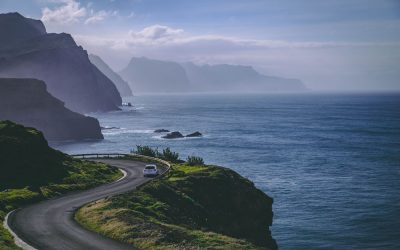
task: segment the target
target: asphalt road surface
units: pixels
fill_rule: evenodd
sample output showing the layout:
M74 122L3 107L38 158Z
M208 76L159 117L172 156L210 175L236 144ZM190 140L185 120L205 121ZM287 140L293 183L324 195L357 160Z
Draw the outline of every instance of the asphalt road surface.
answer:
M37 249L83 250L96 249L112 250L127 249L135 249L134 247L118 242L82 228L73 218L75 210L85 204L105 197L123 193L134 189L139 185L151 180L148 178L144 178L142 172L146 163L134 161L120 160L108 160L97 160L105 163L118 167L126 171L126 177L116 182L104 185L88 190L73 193L53 199L40 202L15 211L9 215L8 222L9 227L17 234L20 239Z

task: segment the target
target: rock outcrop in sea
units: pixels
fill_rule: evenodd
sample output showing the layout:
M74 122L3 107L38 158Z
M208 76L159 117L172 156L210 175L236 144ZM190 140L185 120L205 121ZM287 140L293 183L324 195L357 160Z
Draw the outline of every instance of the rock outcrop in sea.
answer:
M155 132L153 133L160 133L171 132L169 130L165 129L157 129L153 131Z
M169 133L164 136L162 136L162 138L169 139L173 139L182 138L184 137L180 132L176 131Z
M200 137L203 135L198 131L195 132L187 135L185 136L187 137Z
M0 14L0 77L15 78L33 78L45 81L49 92L54 96L64 102L67 108L81 113L103 111L117 110L122 102L121 97L113 82L109 79L89 61L88 54L82 47L77 45L71 35L64 33L59 34L47 33L45 27L41 21L23 17L18 13L8 13L6 14Z
M10 120L30 127L34 127L42 131L47 140L71 140L94 139L103 139L100 126L98 120L72 111L66 108L63 102L52 96L46 89L46 84L42 81L34 79L22 79L0 78L0 120Z

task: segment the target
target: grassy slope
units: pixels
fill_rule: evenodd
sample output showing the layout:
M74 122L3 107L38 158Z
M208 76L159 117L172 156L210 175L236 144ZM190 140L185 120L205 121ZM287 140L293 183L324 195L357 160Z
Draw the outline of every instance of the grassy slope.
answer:
M272 199L259 190L249 181L231 170L213 166L195 166L177 165L168 176L154 181L145 185L138 190L114 197L97 201L81 208L76 214L76 220L89 229L143 249L196 249L200 248L217 249L261 249L276 248L275 242L270 236L268 227L272 222Z
M123 175L118 169L105 164L78 160L70 157L50 148L40 132L34 129L25 127L9 122L0 122L0 194L0 249L4 250L13 249L19 249L14 243L13 239L9 232L3 228L3 221L6 214L10 211L19 207L64 193L74 190L79 190L110 182L119 178Z
M3 228L3 221L5 216L8 212L21 206L59 195L69 191L86 189L92 187L114 181L122 176L122 173L116 169L105 164L76 160L72 160L66 163L68 167L68 174L61 180L53 183L49 183L38 188L33 189L29 187L14 189L10 189L0 192L0 249L19 249L14 243L13 239L9 232Z

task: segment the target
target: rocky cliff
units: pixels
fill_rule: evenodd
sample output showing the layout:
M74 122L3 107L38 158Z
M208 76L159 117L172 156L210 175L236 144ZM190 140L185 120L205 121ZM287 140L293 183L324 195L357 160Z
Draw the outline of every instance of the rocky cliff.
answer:
M51 95L47 90L44 82L34 79L14 79L0 78L0 120L9 120L20 123L26 126L34 127L40 129L48 140L69 140L92 139L103 139L98 121L94 118L85 116L74 112L64 107L64 103Z
M27 18L23 18L20 14L16 13L12 13L8 14L0 14L0 29L1 33L0 40L0 44L1 48L14 46L16 43L24 41L46 34L46 31L43 23L38 20Z
M92 64L93 64L106 76L114 83L118 90L122 97L123 96L131 96L133 95L128 83L122 79L120 75L119 75L110 68L100 57L96 55L91 54L90 53L89 58Z
M88 54L82 47L78 46L69 34L50 34L46 33L44 25L38 20L26 18L17 13L9 13L7 14L0 14L0 77L15 78L33 78L45 81L49 92L57 98L65 102L66 107L81 113L89 112L102 111L117 110L122 101L119 93L113 82L109 79L89 61Z
M175 62L155 60L142 57L139 58L133 57L127 67L120 72L121 76L128 81L133 91L138 92L162 93L169 92L186 92L191 88L185 71L182 66Z

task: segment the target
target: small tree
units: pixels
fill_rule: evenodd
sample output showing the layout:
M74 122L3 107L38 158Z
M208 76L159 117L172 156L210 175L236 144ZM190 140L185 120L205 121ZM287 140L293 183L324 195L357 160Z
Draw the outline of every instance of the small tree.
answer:
M200 165L204 165L204 160L200 157L192 156L188 156L187 159L187 164L191 166Z
M138 145L135 147L137 148L135 153L146 156L154 157L158 157L159 153L158 154L158 149L152 149L152 148L148 146L144 146Z
M179 158L179 153L171 151L169 147L165 148L167 149L163 149L162 155L161 158L167 161L173 162L174 163L178 162Z

